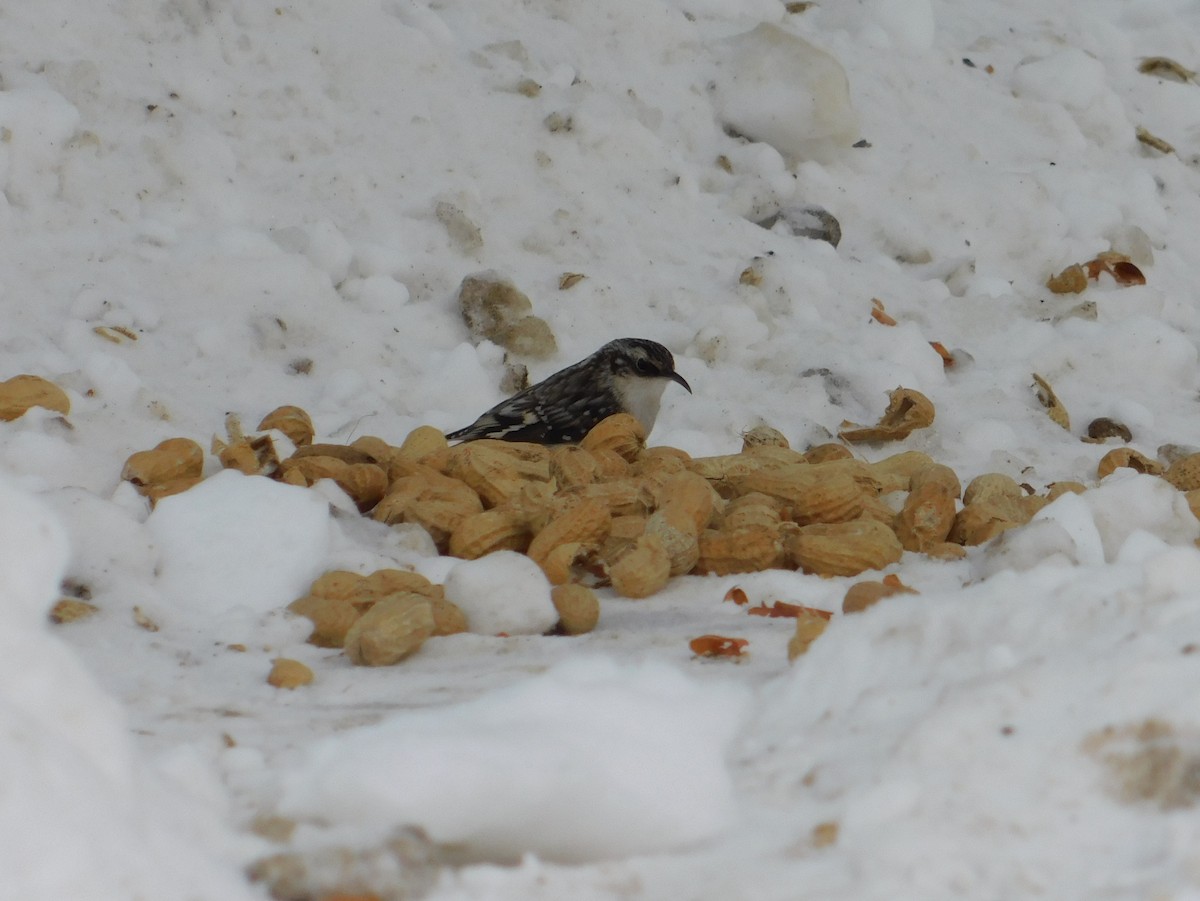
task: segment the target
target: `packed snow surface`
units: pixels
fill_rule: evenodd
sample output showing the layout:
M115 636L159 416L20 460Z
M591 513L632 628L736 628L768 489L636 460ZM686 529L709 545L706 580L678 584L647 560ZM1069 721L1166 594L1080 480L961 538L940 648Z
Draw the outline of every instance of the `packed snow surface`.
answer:
M1080 441L1097 416L1122 421L1143 453L1199 447L1200 89L1200 9L1190 0L877 0L786 5L772 0L361 0L259 4L212 0L118 0L113 3L9 3L0 14L0 379L39 374L68 392L68 416L36 408L0 428L0 896L29 899L230 899L267 897L244 870L275 852L365 851L417 826L448 853L425 887L435 899L1200 898L1200 549L1200 527L1182 495L1158 478L1120 470L1096 487L1096 462L1116 445ZM849 580L778 571L723 578L682 577L642 602L604 592L598 629L577 638L541 634L555 621L542 574L503 558L469 565L438 557L424 532L366 521L331 482L303 489L207 467L208 480L154 508L119 478L127 456L169 438L225 436L228 413L248 428L281 403L307 409L323 442L375 435L397 445L415 426L461 427L503 397L504 350L470 340L455 301L463 277L490 269L513 281L556 336L557 355L526 362L537 380L623 335L663 341L695 392L667 391L651 441L699 456L738 451L743 430L766 422L799 447L830 440L843 421L873 422L898 384L927 394L938 411L934 426L861 455L920 449L967 479L997 471L1039 490L1066 479L1094 487L1046 506L1030 524L951 562L910 554L888 569L918 591L833 620L804 656L788 664L790 621L753 617L721 598L736 583L754 604L782 600L838 612ZM396 667L355 668L339 652L306 644L307 625L283 609L324 570L411 567L461 594L473 631L432 640ZM1051 294L1047 277L1110 249L1127 255L1147 280L1129 288L1103 274L1081 294ZM706 632L749 639L741 661L696 659L687 642ZM280 656L307 663L316 680L292 692L271 687L265 675ZM52 626L45 613L61 595L91 600L95 616ZM1031 387L1037 372L1071 413L1069 430L1050 420ZM837 218L840 244L807 236L817 207ZM1152 56L1175 59L1182 68L1138 70ZM898 324L872 319L874 298Z

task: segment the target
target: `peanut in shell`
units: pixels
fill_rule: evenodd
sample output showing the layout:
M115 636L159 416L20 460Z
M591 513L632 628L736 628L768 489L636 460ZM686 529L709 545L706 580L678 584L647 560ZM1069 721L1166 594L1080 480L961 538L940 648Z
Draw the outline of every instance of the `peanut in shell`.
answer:
M601 497L587 497L554 518L534 537L528 548L528 556L540 565L554 548L562 544L575 543L594 548L599 547L607 536L611 525L612 515L608 505Z
M901 559L903 549L895 533L884 524L871 520L856 520L851 522L814 524L802 527L786 539L786 547L790 558L796 566L809 573L832 576L856 575L868 569L880 569Z
M598 623L600 612L600 604L595 592L586 586L575 584L560 584L551 589L551 599L559 615L558 629L565 635L578 635L592 631Z
M498 507L469 515L462 519L450 535L447 549L450 555L471 561L500 550L524 551L529 545L530 537L528 525L525 519L508 507Z
M396 663L415 652L434 633L435 623L431 601L422 595L400 592L382 599L352 625L346 635L343 650L355 665L384 666Z
M995 497L1006 497L1011 499L1018 500L1026 496L1024 491L1018 483L1012 477L998 473L985 473L976 477L969 483L962 496L965 505L980 502L986 502Z
M755 572L781 565L784 560L784 550L780 530L760 525L752 525L730 530L706 530L698 536L699 555L694 569L695 573L723 575L735 573Z
M635 417L625 413L620 413L608 417L595 425L581 441L579 446L593 453L602 450L612 451L628 462L637 459L646 444L646 430Z
M666 585L670 577L670 559L660 540L655 536L646 534L639 538L631 549L610 566L609 573L614 590L621 596L629 598L645 598L657 592Z
M909 494L902 509L896 516L894 526L895 533L905 550L921 552L934 545L945 542L954 524L957 511L954 492L944 481L930 480L915 487Z

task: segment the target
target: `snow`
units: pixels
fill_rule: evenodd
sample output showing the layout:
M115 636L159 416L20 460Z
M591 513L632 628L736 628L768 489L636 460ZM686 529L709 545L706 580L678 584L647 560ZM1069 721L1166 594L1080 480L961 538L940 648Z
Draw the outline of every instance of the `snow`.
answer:
M747 694L737 686L706 687L662 662L623 668L610 658L569 660L523 682L469 701L433 710L411 712L317 743L288 777L280 809L290 814L384 832L391 826L420 822L435 840L461 846L464 854L483 859L516 859L528 851L553 860L581 862L674 850L717 837L734 823L734 787L724 760L740 721Z
M142 896L183 899L189 880L197 880L210 892L232 898L253 897L212 849L230 842L222 836L220 809L199 803L162 773L142 771L120 703L99 688L74 651L49 632L44 610L55 596L68 556L67 535L51 508L6 478L0 479L0 594L4 604L6 628L0 641L0 745L4 750L5 788L0 800L0 837L4 846L5 892L19 897L101 899Z
M26 372L50 378L70 396L69 416L38 409L0 425L0 894L30 899L265 898L244 868L277 851L377 848L397 826L417 825L462 853L438 875L432 898L1188 898L1200 895L1196 686L1200 671L1200 527L1180 495L1156 477L1118 472L1097 485L1096 464L1112 446L1079 441L1093 417L1120 419L1150 458L1162 445L1200 446L1196 268L1200 261L1199 88L1136 71L1145 56L1200 60L1200 15L1191 1L903 0L815 4L792 14L773 0L654 0L235 4L218 0L123 0L116 4L9 4L0 33L0 380ZM920 591L833 620L804 656L787 663L788 621L754 617L720 599L737 583L755 604L780 599L836 611L849 581L777 571L726 578L683 577L640 602L602 592L600 626L582 637L542 636L554 616L541 574L503 556L470 564L438 557L423 532L365 521L330 481L306 490L223 471L149 509L119 472L128 455L179 435L206 445L234 413L248 429L281 403L304 407L324 442L376 435L398 444L415 426L460 427L500 399L503 349L470 342L454 301L462 277L484 269L511 279L555 333L558 356L528 364L536 380L625 334L667 343L695 393L667 392L651 441L702 455L737 451L743 430L767 422L799 446L829 440L844 420L873 423L897 384L925 392L938 409L934 426L864 456L920 449L967 479L999 471L1037 488L1068 479L1095 487L1058 498L1026 525L954 562L908 554L889 570ZM283 611L322 571L416 568L470 607L473 632L434 639L396 667L354 668L340 653L306 644L304 623ZM1082 295L1051 295L1046 277L1109 248L1130 254L1148 283L1124 288L1105 275ZM784 219L815 204L838 218L839 246L794 236ZM748 638L750 655L739 662L693 658L687 640L707 632ZM313 684L282 692L264 681L279 656L308 664ZM63 592L92 600L96 616L51 626L44 613ZM1029 388L1036 371L1071 411L1070 431L1050 421ZM273 839L261 823L286 814L296 822L291 841ZM1165 155L1135 139L1140 125L1177 148ZM946 371L930 340L955 350L959 364ZM871 320L872 297L900 324ZM560 291L563 272L587 277Z
M323 568L331 543L330 507L317 493L269 480L246 476L234 470L222 470L189 491L161 499L146 520L147 531L159 551L157 587L168 605L176 607L189 619L215 620L242 607L255 614L277 610L304 593Z
M551 600L550 584L540 567L525 555L510 551L498 551L480 559L456 562L439 581L443 582L446 597L466 614L471 630L480 634L541 635L554 627L558 620L558 614Z

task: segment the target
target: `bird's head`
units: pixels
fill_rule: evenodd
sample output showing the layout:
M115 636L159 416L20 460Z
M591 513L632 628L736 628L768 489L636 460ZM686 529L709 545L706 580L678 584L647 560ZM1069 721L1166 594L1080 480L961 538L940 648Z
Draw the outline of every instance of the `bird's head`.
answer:
M599 351L608 362L614 376L622 380L673 380L691 393L690 385L675 369L674 359L669 350L661 344L647 339L631 338L621 338L610 342Z

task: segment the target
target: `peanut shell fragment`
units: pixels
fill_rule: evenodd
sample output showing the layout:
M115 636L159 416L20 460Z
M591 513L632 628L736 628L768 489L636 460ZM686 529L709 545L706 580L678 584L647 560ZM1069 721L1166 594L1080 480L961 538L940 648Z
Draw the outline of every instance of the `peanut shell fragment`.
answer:
M283 433L298 447L311 444L315 433L314 426L307 412L298 406L286 405L277 408L269 413L262 419L257 427L259 431L274 429Z
M273 661L272 667L267 677L267 683L277 688L294 689L311 683L314 679L314 672L302 662L286 658L278 658Z
M1058 398L1048 381L1038 374L1034 373L1032 377L1035 383L1035 393L1039 402L1046 410L1047 414L1053 422L1069 432L1070 422L1068 413L1065 407Z
M1163 465L1149 458L1140 452L1128 447L1120 447L1109 452L1102 457L1097 466L1097 478L1102 479L1111 474L1118 468L1129 468L1142 474L1163 475Z
M136 452L128 458L122 470L121 479L131 482L140 494L154 499L181 491L199 482L202 475L204 460L204 451L197 442L186 438L171 438L161 442L152 450Z
M15 376L0 384L0 420L7 421L15 420L26 413L30 408L37 406L65 415L70 412L70 401L64 391L52 382L39 376L26 374Z
M852 443L901 440L909 436L913 431L931 426L935 417L935 410L931 401L922 393L912 389L900 387L889 393L889 403L877 425L867 427L850 424L839 432L839 437Z
M795 631L788 643L788 660L792 661L804 654L815 640L824 632L828 625L828 618L807 611L796 618L796 626Z

